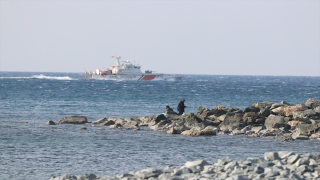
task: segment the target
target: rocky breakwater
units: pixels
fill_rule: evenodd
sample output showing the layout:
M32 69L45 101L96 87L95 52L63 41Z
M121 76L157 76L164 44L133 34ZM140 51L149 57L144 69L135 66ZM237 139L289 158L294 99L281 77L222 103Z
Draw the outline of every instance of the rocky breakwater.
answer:
M220 105L212 109L206 108L199 106L197 114L178 115L173 111L167 109L162 115L141 118L152 130L165 132L171 134L177 134L198 136L199 135L215 135L218 133L227 133L231 135L244 135L248 137L266 137L268 136L282 138L286 141L297 139L316 139L320 140L320 136L319 132L320 126L320 101L315 99L310 98L303 104L296 104L292 105L284 101L279 103L265 102L254 103L250 106L243 109L239 109L234 107L228 108Z
M110 128L123 128L135 130L139 130L143 126L147 126L155 131L164 132L170 134L177 134L194 136L207 135L215 135L223 133L233 135L244 135L248 137L274 137L281 138L285 141L290 141L296 139L306 140L311 139L316 139L320 140L320 101L310 97L304 104L290 104L284 101L279 103L267 102L261 102L255 103L243 109L233 107L227 108L221 105L211 109L205 108L201 106L198 109L197 114L191 113L189 114L179 115L170 108L167 108L163 114L144 117L132 117L123 119L114 117L102 118L91 123L91 124L101 126L107 126ZM90 124L85 116L72 116L61 119L57 124Z
M174 166L170 165L163 168L150 168L134 172L134 171L114 176L107 176L98 177L94 174L87 174L79 176L70 175L66 175L59 177L52 177L51 180L112 180L129 179L133 180L144 179L174 179L178 180L187 179L204 179L202 180L211 179L232 180L237 179L241 180L254 179L260 180L261 179L287 180L292 179L302 180L303 179L320 179L320 154L316 155L308 154L296 154L292 152L282 151L278 152L266 152L263 157L258 158L252 157L242 160L231 160L227 158L217 160L217 162L209 163L204 160L187 161L183 166Z

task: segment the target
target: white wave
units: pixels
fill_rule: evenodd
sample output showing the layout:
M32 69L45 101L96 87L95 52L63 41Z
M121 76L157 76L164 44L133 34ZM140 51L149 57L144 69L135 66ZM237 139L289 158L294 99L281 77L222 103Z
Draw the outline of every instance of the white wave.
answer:
M75 80L75 79L68 76L48 76L41 74L39 75L34 75L30 77L31 76L27 77L0 77L0 79L46 79L61 80Z
M47 79L62 80L76 80L68 76L48 76L41 74L40 75L35 75L30 77L34 79Z

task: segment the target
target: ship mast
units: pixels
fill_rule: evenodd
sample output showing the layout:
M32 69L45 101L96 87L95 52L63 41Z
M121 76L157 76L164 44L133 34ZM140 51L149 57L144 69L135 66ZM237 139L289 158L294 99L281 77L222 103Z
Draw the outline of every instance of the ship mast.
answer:
M117 62L117 66L120 66L120 60L121 56L116 56Z

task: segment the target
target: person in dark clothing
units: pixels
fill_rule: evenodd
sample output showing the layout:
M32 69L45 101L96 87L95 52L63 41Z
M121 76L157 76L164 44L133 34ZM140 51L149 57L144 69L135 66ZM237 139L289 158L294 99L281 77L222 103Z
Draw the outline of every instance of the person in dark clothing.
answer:
M184 105L185 100L183 98L179 103L177 109L179 113L179 115L182 115L184 113L184 109L187 107Z

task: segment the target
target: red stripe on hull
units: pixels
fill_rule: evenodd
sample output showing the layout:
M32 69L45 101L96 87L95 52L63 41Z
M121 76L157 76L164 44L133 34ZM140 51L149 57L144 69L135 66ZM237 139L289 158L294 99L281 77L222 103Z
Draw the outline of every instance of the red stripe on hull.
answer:
M145 75L139 80L142 81L151 80L155 79L157 75Z

